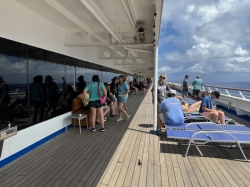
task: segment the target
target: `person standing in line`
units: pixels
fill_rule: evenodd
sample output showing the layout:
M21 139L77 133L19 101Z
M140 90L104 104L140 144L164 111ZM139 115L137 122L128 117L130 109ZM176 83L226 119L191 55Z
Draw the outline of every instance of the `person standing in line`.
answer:
M94 75L92 78L92 81L94 81L90 83L84 88L83 93L83 98L81 98L82 100L89 101L89 106L91 110L91 120L92 130L90 131L94 132L96 131L95 124L96 119L96 115L98 115L98 118L102 127L100 132L104 132L105 131L104 124L103 103L102 105L100 101L100 96L103 97L103 96L107 97L107 92L103 83L100 83L100 79L98 75ZM87 99L87 92L89 92L89 99ZM98 90L98 88L100 93L99 95ZM99 85L99 89L98 87Z
M194 100L198 99L196 98L199 97L199 94L200 90L202 85L203 87L203 81L200 77L200 75L197 75L195 80L194 80L192 84L193 86L193 92Z
M76 92L79 94L83 93L84 88L86 87L86 83L84 79L84 76L80 75L82 76L80 76L77 78L76 87Z
M159 114L159 106L162 101L166 98L165 95L167 91L170 91L170 87L169 87L168 83L165 82L167 77L166 78L166 74L161 74L159 77L158 83L157 86L157 111ZM161 133L161 129L162 123L160 118L158 114L157 116L157 129L159 130L157 130L159 134ZM154 101L154 85L153 85L151 90L152 94L152 101Z
M185 75L185 77L182 84L182 97L188 97L188 86L189 88L188 81L188 75Z
M56 112L56 108L58 99L58 96L59 90L57 85L53 80L52 76L48 75L45 78L45 85L44 83L46 94L45 93L46 98L46 102L48 107L46 109L44 115L46 118L48 115L52 108L52 113L50 113L54 116Z
M37 123L37 116L39 116L38 121L38 122L42 122L43 121L43 117L46 103L45 96L45 87L43 83L42 84L43 78L41 75L38 75L33 78L33 82L30 87L31 97L31 99L33 103L33 110L32 123L33 125Z
M144 78L143 85L144 96L147 92L148 90L148 82L146 78Z
M119 119L118 117L117 121L121 121L123 120L122 115L123 113L126 117L126 121L127 120L129 119L131 115L128 114L123 108L124 103L126 102L128 98L129 88L127 83L126 78L124 75L120 75L119 78L119 82L120 82L118 86L118 103Z

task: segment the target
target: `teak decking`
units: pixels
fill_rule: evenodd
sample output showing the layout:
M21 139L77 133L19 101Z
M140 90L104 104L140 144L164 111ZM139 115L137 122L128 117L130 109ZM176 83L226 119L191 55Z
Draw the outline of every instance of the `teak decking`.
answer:
M196 147L196 146L191 147L189 154L186 158L182 157L186 149L186 145L179 145L176 141L166 138L165 132L158 136L151 134L153 127L153 106L151 100L151 92L144 96L140 91L139 95L130 96L127 105L129 114L132 114L130 120L126 121L115 122L116 118L110 118L106 125L106 132L100 132L100 126L97 125L97 131L93 133L89 131L91 129L82 129L82 134L79 134L79 128L70 128L67 133L63 133L8 165L0 169L0 186L22 186L26 187L31 186L78 186L98 186L102 187L111 186L135 186L139 186L143 187L148 186L156 187L161 186L250 186L250 163L244 161L239 149L234 149L227 146L221 146L214 144ZM250 158L250 151L248 147L243 147L247 157ZM138 158L142 164L138 165Z

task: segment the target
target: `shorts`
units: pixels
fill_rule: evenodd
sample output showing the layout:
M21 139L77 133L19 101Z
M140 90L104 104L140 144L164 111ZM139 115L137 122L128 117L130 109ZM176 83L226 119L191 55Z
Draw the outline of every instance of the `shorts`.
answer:
M185 95L187 95L188 94L188 90L183 90L183 92L181 92Z
M208 116L210 112L203 112L200 114L208 118Z
M122 99L118 98L118 103L126 103L127 99Z
M103 106L100 102L100 100L95 100L97 101L89 101L89 107L92 108L101 108Z
M201 90L193 90L193 96L198 96L200 91Z

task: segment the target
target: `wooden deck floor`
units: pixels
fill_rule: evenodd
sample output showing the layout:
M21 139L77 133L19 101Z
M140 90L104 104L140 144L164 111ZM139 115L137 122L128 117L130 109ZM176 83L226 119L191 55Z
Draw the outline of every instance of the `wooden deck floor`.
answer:
M27 154L8 165L0 169L0 186L8 187L9 186L56 186L98 186L102 187L109 186L137 186L150 186L154 187L163 186L250 186L250 163L243 161L242 156L238 149L233 149L229 147L216 145L192 147L187 158L183 157L186 147L186 145L179 146L177 142L166 138L165 134L157 136L150 133L153 129L153 109L151 101L151 92L144 97L140 92L140 95L134 96L130 96L128 103L128 110L132 117L129 121L116 122L115 118L111 118L106 125L106 132L102 133L99 130L93 133L85 129L79 135L79 129L75 128L69 129L68 133L64 133L58 136ZM250 158L250 148L244 148L247 157ZM138 165L138 158L142 164Z

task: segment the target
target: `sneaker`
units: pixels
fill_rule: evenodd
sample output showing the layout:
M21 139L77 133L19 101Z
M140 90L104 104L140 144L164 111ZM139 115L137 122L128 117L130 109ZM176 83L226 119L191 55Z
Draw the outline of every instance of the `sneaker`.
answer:
M127 121L131 116L132 115L128 115L126 118Z
M107 119L107 117L104 117L104 119Z
M115 121L122 121L124 119L121 118L119 118Z
M103 128L102 127L101 132L104 132L105 130L105 128Z
M92 128L92 130L90 131L95 132L96 130L96 128Z

